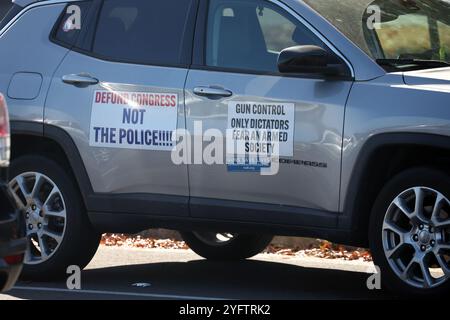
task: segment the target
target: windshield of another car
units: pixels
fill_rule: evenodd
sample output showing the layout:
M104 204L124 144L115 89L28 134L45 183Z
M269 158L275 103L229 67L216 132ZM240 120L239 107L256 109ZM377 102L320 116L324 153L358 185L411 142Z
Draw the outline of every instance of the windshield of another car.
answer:
M434 67L450 63L450 0L336 0L332 1L326 0L303 0L309 5L328 20L351 40L374 59L382 65L390 64L392 65L406 63L413 64L416 60L419 67ZM427 60L434 62L426 64Z

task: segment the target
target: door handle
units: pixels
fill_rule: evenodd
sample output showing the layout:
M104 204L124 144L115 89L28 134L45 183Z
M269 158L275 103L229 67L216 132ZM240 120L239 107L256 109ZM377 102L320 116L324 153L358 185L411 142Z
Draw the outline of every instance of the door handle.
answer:
M62 77L62 81L67 84L76 85L94 85L98 83L99 81L98 79L94 78L89 75L85 74L68 74L70 75L65 75Z
M199 95L197 96L216 97L228 97L232 96L233 93L230 91L225 89L210 87L201 86L193 89L194 94Z

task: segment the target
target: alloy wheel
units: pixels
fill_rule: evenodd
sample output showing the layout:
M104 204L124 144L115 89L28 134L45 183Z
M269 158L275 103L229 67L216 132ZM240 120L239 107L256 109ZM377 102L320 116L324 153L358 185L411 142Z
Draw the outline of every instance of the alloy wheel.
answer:
M62 194L56 183L43 174L35 172L26 172L17 176L10 181L9 186L19 209L21 209L25 216L27 236L29 242L24 261L25 264L38 264L47 260L56 252L64 237L67 219L65 202Z
M425 187L414 187L404 191L395 198L390 205L385 216L382 229L382 239L384 252L391 268L398 277L409 285L421 289L434 288L446 282L450 277L450 202L446 197L436 190Z

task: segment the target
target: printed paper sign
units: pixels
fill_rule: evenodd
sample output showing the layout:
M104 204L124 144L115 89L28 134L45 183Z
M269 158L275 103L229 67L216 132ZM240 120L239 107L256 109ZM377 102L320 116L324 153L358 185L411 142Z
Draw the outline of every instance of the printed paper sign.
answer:
M136 92L122 92L114 91L100 90L94 92L94 96L92 108L90 131L90 146L99 147L171 151L175 142L172 137L177 127L178 94L170 93Z
M253 154L260 153L271 153L274 143L279 143L279 156L293 156L293 152L294 138L293 140L295 121L295 107L293 103L269 103L247 102L230 102L228 106L228 129L233 140L238 144L244 141L245 145L245 153Z
M270 168L271 163L269 157L255 157L238 156L234 157L228 157L227 162L228 172L261 172L261 169L266 168Z
M227 153L227 163L229 171L257 171L270 165L271 155L293 157L295 116L295 105L292 103L275 103L245 102L235 101L229 103L228 108Z

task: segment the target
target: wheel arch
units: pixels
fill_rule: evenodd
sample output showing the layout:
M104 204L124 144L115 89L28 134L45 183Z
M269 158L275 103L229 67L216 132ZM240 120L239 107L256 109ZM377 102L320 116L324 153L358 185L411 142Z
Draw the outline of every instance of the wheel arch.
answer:
M25 154L40 154L52 156L52 159L58 161L72 176L75 180L83 200L86 209L89 210L88 206L89 202L89 196L93 194L93 190L86 170L80 155L76 146L70 135L61 128L51 125L44 125L40 123L21 121L11 121L11 160Z
M355 245L367 247L368 242L368 231L371 208L377 196L387 181L401 171L418 166L427 166L439 169L450 173L450 137L440 135L424 133L382 133L370 137L364 144L357 157L346 193L343 197L344 205L342 214L339 219L339 228L350 230L351 238L349 242Z

